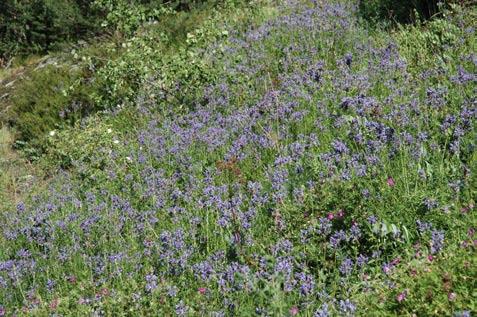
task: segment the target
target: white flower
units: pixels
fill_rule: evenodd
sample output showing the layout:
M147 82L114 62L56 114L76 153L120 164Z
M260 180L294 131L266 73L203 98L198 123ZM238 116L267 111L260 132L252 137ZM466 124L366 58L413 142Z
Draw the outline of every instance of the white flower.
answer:
M108 128L107 131L107 133L112 133L112 129L110 128Z
M52 138L56 133L56 131L52 130L54 131L50 131L49 134Z
M119 139L118 141L117 139L112 142L115 144L119 144Z

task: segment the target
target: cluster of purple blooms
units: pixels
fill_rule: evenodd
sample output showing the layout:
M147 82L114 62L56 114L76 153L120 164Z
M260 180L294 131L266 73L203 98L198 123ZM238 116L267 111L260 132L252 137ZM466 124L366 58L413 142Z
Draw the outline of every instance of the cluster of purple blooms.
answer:
M342 283L352 283L363 272L383 271L390 275L399 262L392 259L394 242L403 240L399 228L389 233L381 231L385 223L362 206L372 201L392 202L391 194L404 182L389 176L398 169L416 174L411 179L425 188L427 176L420 166L446 157L462 165L461 171L452 176L463 180L459 187L465 186L466 171L464 157L475 148L475 125L477 114L475 99L466 95L467 87L476 81L475 75L465 69L438 75L450 77L449 87L416 85L394 43L382 48L357 41L353 11L349 6L333 4L298 9L290 1L284 10L288 13L227 41L224 56L205 56L227 70L218 83L204 89L203 102L197 102L188 113L177 115L169 108L171 115L157 119L152 105L137 105L151 121L132 141L122 143L123 149L110 152L109 162L99 173L109 175L99 189L95 186L85 193L78 179L63 175L45 195L35 198L30 205L20 204L2 228L0 263L0 303L18 308L31 306L33 301L21 297L22 290L54 297L82 281L98 287L114 288L123 281L135 280L137 285L130 301L140 303L136 296L151 298L164 291L170 300L171 310L179 316L196 313L205 305L217 315L240 314L240 296L257 301L256 311L264 315L271 307L258 307L270 303L273 292L283 293L303 310L309 310L316 316L352 316L360 309L349 297L345 287L330 289L336 298L316 300L318 293L332 287L334 277L339 276ZM423 238L429 232L429 253L436 255L445 248L444 232L425 221L408 220L386 211L382 214L398 225L407 220ZM325 43L339 37L345 43L356 43L356 49L341 52L332 60L326 60ZM417 210L424 204L423 217L444 217L437 200L425 198L406 207ZM459 105L447 106L450 90L462 92ZM359 199L355 210L346 204ZM334 200L326 196L327 191L337 195ZM450 196L458 193L449 186ZM74 262L79 273L71 272ZM405 167L403 158L411 158ZM126 154L130 161L120 160ZM0 304L0 316L5 314Z

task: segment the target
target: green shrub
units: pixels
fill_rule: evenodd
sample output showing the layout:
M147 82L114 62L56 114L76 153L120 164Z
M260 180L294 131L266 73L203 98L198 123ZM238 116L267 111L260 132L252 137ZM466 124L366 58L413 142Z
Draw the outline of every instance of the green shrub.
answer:
M359 7L361 15L366 18L375 22L382 20L391 20L397 22L412 22L416 20L416 12L420 18L428 19L440 10L439 1L446 4L452 1L426 0L367 0L365 1L360 1Z
M472 25L477 17L475 10L462 11L466 8L452 5L450 10L442 10L443 18L433 20L413 25L400 25L393 33L393 38L400 47L400 52L406 60L409 69L414 73L421 72L432 67L441 67L444 69L452 68L456 71L456 63L461 56L473 54L472 48L476 45L474 37L466 36L466 29ZM460 40L463 38L467 39L464 41Z
M47 135L51 131L73 123L93 111L93 104L89 97L93 85L81 83L82 73L77 70L71 70L69 66L61 66L50 65L32 72L29 77L20 82L16 88L11 101L12 106L8 114L10 123L18 130L17 144L30 147L36 147L39 152L44 148Z

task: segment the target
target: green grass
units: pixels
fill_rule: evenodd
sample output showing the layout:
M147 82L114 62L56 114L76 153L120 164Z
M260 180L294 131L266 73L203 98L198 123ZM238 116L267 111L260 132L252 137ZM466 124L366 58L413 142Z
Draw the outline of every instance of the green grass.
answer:
M0 210L8 210L15 207L17 203L26 198L32 191L32 186L37 187L39 191L42 187L41 174L37 166L33 166L21 157L13 148L13 143L14 139L13 135L7 127L2 126L0 130Z

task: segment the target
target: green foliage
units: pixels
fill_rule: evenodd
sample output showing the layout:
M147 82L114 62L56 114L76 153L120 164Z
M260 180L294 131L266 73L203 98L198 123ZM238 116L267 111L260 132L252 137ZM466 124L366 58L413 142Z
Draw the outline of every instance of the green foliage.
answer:
M65 65L59 66L53 64L32 72L28 78L18 83L11 101L12 106L9 110L8 119L11 125L17 127L18 136L17 141L17 146L29 148L31 152L34 147L36 149L31 154L37 154L42 152L46 145L46 138L50 131L72 124L95 109L90 97L92 85L82 82L82 73Z
M359 8L362 16L374 22L382 21L409 22L413 22L420 18L428 19L437 13L441 8L441 4L438 3L441 2L443 7L453 1L425 0L367 0L365 1L360 1Z
M186 12L174 12L162 10L160 22L142 24L141 28L137 29L134 35L118 43L117 47L111 49L112 53L119 51L118 57L110 60L99 69L96 74L99 89L94 96L96 103L107 109L123 104L134 102L147 82L154 78L160 91L160 95L175 99L190 95L186 91L190 91L202 86L207 82L214 81L213 68L200 57L206 45L228 35L223 22L237 7L231 4L218 7L204 7ZM180 85L181 91L176 90Z
M0 2L0 57L8 58L16 54L25 54L43 52L53 49L62 42L80 38L88 34L97 31L97 21L99 12L90 8L90 1L86 0L30 0L26 1L7 0Z
M477 17L475 10L466 10L464 15L465 8L453 5L448 9L442 10L443 17L415 25L410 25L400 26L393 32L393 36L399 45L401 52L406 59L409 67L414 71L421 71L429 67L437 66L445 68L455 67L455 61L458 60L460 55L474 53L477 46L477 42L474 37L464 36L469 30L468 28ZM462 43L461 38L468 39Z
M49 152L49 162L54 162L54 165L64 168L73 166L77 168L79 173L92 177L106 165L107 156L112 149L120 147L119 141L121 138L122 131L119 131L105 120L101 120L100 116L94 116L89 119L87 124L82 127L78 123L72 129L59 131L56 133L47 137ZM83 170L82 166L88 166L89 170ZM130 117L128 122L132 123Z
M99 110L114 110L120 105L128 105L135 102L138 97L146 93L142 88L147 81L160 77L160 85L161 94L167 94L170 100L192 95L184 93L200 87L214 79L212 68L197 55L207 44L228 35L223 26L223 20L239 7L232 3L218 6L204 5L190 11L175 12L168 9L153 9L140 3L134 6L127 6L125 2L95 1L96 10L110 11L110 27L115 28L119 35L109 40L74 50L70 53L60 54L49 59L56 65L42 68L28 69L21 80L17 81L5 106L10 110L1 118L17 128L18 133L17 144L30 158L37 158L46 148L46 137L50 131L67 127L88 115ZM161 16L161 21L149 22L149 18ZM127 25L117 25L121 21L129 21ZM180 84L181 90L176 90Z
M391 291L380 281L376 280L371 282L370 292L366 294L356 294L355 299L375 316L415 315L420 316L454 316L465 310L475 311L477 307L475 302L477 285L477 266L475 252L471 245L464 248L450 250L439 259L430 259L413 260L406 264L388 283L394 285ZM400 294L404 297L401 301L397 298ZM466 246L472 242L466 242Z
M130 36L137 30L137 28L147 21L156 20L166 12L170 11L172 9L163 6L163 1L150 1L110 0L95 0L92 6L99 10L106 13L106 18L101 24L102 27L110 28L121 34L121 35Z
M33 53L43 53L59 48L62 44L97 34L114 32L119 39L132 36L137 29L145 23L160 20L164 14L175 12L186 12L197 9L204 10L211 5L217 5L223 2L218 0L177 0L173 1L157 0L28 0L24 1L12 0L0 1L0 66L13 56L20 54L25 55ZM238 0L229 0L224 3L247 2Z

